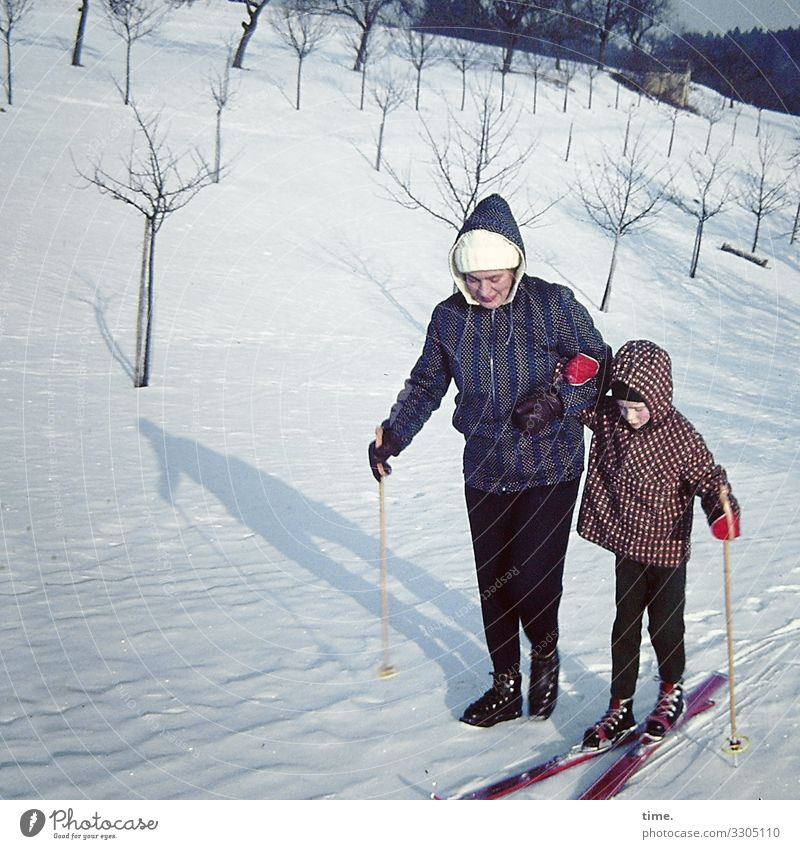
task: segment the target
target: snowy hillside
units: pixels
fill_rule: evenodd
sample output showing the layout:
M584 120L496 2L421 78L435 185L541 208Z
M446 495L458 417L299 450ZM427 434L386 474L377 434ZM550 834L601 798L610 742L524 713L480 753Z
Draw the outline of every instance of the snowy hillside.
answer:
M605 707L610 673L609 635L613 614L613 557L572 534L562 607L562 691L556 714L543 725L522 720L479 731L456 721L461 711L490 682L462 492L461 437L450 427L451 398L399 459L386 486L393 679L378 678L382 657L377 490L366 463L366 447L419 353L431 309L452 291L445 258L454 231L389 199L389 174L374 169L380 113L371 98L359 109L360 80L342 34L329 38L304 64L302 109L294 109L295 60L264 20L252 42L222 129L226 174L163 224L156 256L157 298L152 386L135 391L131 383L143 220L134 210L101 194L77 175L97 158L114 174L134 139L133 115L120 101L125 49L92 10L81 69L70 66L76 4L39 0L14 43L15 103L0 114L1 451L3 456L0 648L0 797L7 799L427 799L432 791L452 792L527 757L547 757L572 744ZM756 219L734 203L708 223L697 277L688 277L695 219L668 204L646 232L622 239L609 313L599 311L611 255L611 239L589 221L575 187L607 152L621 152L627 121L652 149L653 170L689 193L688 156L705 145L709 124L700 114L680 113L670 159L666 157L673 113L597 75L588 106L588 74L574 77L565 114L563 87L540 81L535 115L531 77L513 74L506 94L521 148L535 144L510 197L513 208L564 198L524 233L531 272L572 287L614 350L630 338L650 338L669 350L675 367L675 400L726 468L743 511L743 537L732 546L738 726L752 742L736 770L720 749L729 731L726 697L624 791L623 799L796 799L800 790L800 557L797 498L800 335L800 245L788 243L797 199L765 221L756 253L768 259L766 269L719 249L723 241L749 251ZM197 146L211 159L215 120L207 78L225 62L225 41L239 33L241 6L216 3L174 12L156 35L134 45L133 95L142 114L157 115L176 155ZM727 666L722 548L706 530L698 507L687 595L687 683ZM432 191L419 116L443 134L449 109L460 116L460 75L448 64L425 70L419 114L410 101L388 116L383 156L400 173L413 166L414 185ZM787 156L797 149L797 119L743 108L729 158L736 172L755 157L759 134L772 131ZM575 799L599 769L590 764L525 791L524 799ZM637 705L645 713L656 694L654 657L645 637ZM713 126L712 151L732 141L735 109ZM691 103L704 111L712 93L694 89Z

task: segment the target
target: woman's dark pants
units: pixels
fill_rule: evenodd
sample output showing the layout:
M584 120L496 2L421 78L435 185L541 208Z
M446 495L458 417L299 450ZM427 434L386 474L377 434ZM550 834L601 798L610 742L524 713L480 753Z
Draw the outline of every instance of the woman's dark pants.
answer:
M485 636L495 673L520 672L520 624L535 653L548 655L558 642L558 612L562 591L563 570L573 512L578 492L579 480L567 483L533 488L515 493L493 494L466 487L466 499L475 557Z

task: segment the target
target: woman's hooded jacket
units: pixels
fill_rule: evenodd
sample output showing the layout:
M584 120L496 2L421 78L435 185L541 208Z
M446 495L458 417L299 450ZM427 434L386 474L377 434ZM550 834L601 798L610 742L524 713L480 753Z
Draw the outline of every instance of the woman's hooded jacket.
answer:
M702 437L672 403L673 389L671 362L667 352L649 340L634 340L622 346L613 360L611 384L622 383L643 399L650 413L650 420L637 431L625 422L614 399L604 397L594 410L583 413L581 417L593 431L584 490L578 521L578 531L581 536L617 554L648 565L675 567L689 558L694 499L697 495L710 521L720 515L719 500L720 488L728 485L726 473L714 460ZM731 507L738 513L738 504L730 494Z
M467 232L480 228L503 236L518 249L520 260L514 284L505 305L490 310L473 301L453 260L455 245L450 253L451 272L459 291L435 307L421 355L385 423L397 435L405 448L440 404L452 380L457 388L453 425L465 436L464 473L468 486L489 492L511 492L578 479L583 469L584 445L582 427L576 413L596 403L597 387L594 379L578 387L565 385L559 389L564 406L563 418L553 421L539 434L527 436L513 426L511 419L515 404L551 383L560 363L582 352L603 363L608 350L585 308L576 301L570 289L525 274L525 245L507 202L496 194L481 200L458 234L456 242Z

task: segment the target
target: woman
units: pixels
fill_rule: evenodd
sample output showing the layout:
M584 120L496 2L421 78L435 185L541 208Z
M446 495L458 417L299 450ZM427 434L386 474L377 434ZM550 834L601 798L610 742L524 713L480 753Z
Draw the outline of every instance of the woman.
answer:
M537 719L548 719L556 705L558 673L558 609L562 592L563 565L584 457L582 426L576 414L596 402L600 366L611 355L588 314L568 288L527 275L524 243L507 202L497 194L480 201L461 229L448 257L457 292L434 308L421 356L369 449L370 465L377 480L391 472L387 460L405 449L443 399L452 379L458 388L453 425L466 437L463 461L466 501L475 557L485 635L493 667L493 687L465 709L461 721L484 728L522 715L519 626L531 643L529 714ZM552 383L568 361L573 383Z

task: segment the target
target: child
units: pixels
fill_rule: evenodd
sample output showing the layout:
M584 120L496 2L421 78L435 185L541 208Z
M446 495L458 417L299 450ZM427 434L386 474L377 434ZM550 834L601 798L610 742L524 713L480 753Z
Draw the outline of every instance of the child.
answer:
M593 431L586 482L578 520L578 534L616 554L616 616L612 633L612 674L610 706L602 718L584 733L584 748L604 749L634 729L633 698L638 674L643 614L648 611L648 629L658 664L661 681L657 702L646 722L646 733L655 738L663 736L683 711L684 619L686 564L689 558L693 497L698 496L716 538L730 539L727 520L719 501L721 487L728 488L726 471L716 464L702 437L672 405L672 378L669 354L649 340L628 341L615 356L610 377L612 398L602 398L595 409L580 414L583 421ZM733 536L739 536L738 505L728 489L734 520ZM576 371L574 361L564 372L568 383Z

